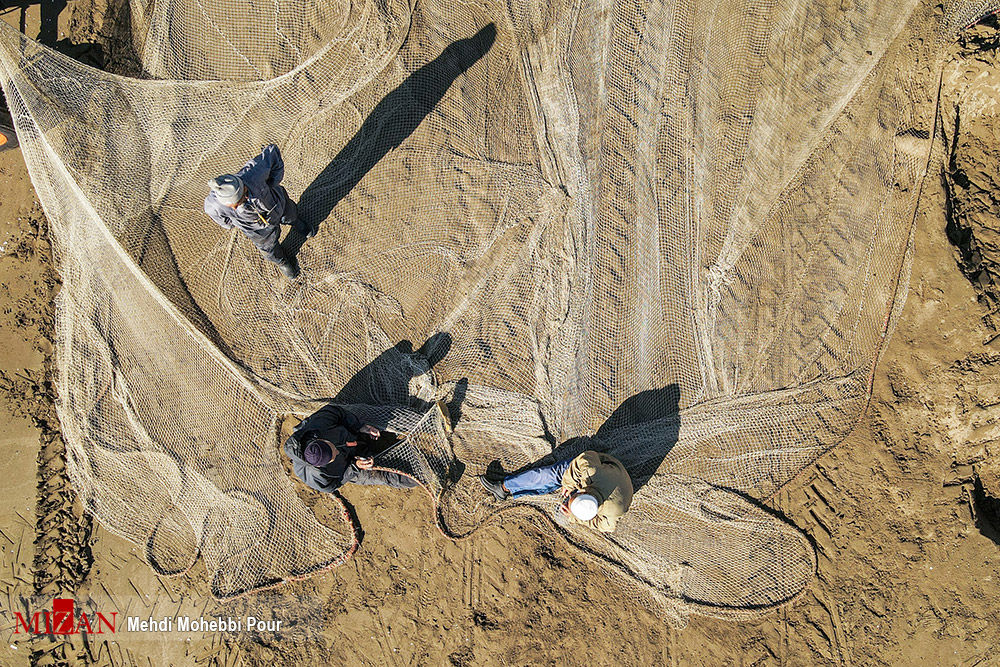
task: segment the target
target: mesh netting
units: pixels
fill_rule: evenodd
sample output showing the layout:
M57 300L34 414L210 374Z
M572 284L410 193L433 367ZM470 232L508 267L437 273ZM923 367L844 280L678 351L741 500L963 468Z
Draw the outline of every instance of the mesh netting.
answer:
M357 546L348 515L318 518L300 499L280 456L280 422L334 400L409 437L377 462L415 477L432 493L441 530L462 537L505 508L485 495L474 479L496 461L507 472L595 447L617 455L635 480L635 504L611 536L560 523L557 529L675 619L692 610L726 616L760 611L791 600L810 582L816 562L807 538L759 504L855 427L870 394L871 373L905 297L916 201L930 156L942 46L955 30L998 8L998 2L870 2L726 1L403 3L397 0L254 3L132 0L131 19L144 71L133 79L92 70L4 28L0 32L0 72L32 178L50 220L62 285L57 311L58 408L67 441L69 472L87 508L113 530L145 548L148 563L165 575L184 571L201 555L218 598L231 597L335 566ZM303 277L284 280L239 233L220 230L201 211L207 178L234 170L270 141L283 149L287 189L320 233L308 242L293 233ZM553 497L520 501L552 515Z

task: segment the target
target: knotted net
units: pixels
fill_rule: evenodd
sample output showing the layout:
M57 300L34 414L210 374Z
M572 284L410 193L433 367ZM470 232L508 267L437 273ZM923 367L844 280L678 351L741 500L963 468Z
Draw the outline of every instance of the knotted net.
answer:
M873 369L905 299L916 201L931 158L942 46L962 26L999 7L997 2L843 2L672 0L409 3L400 0L132 1L128 8L141 69L132 79L87 68L4 27L0 32L0 75L34 184L48 216L63 287L57 301L58 409L67 444L69 473L86 507L110 529L144 547L148 562L162 574L183 572L201 555L215 596L229 598L336 566L357 546L349 517L318 520L298 497L280 454L280 422L334 400L352 406L364 419L410 435L378 463L414 476L432 493L439 525L450 536L464 536L508 506L486 497L474 479L492 464L508 472L594 447L620 457L636 483L634 506L610 536L563 524L556 527L673 620L693 611L724 616L753 613L790 601L810 582L816 562L807 538L761 504L856 425L870 394ZM308 242L294 235L303 277L284 280L239 233L219 230L201 211L207 178L233 170L270 141L280 145L286 164L285 186L320 232ZM514 504L552 512L553 497Z

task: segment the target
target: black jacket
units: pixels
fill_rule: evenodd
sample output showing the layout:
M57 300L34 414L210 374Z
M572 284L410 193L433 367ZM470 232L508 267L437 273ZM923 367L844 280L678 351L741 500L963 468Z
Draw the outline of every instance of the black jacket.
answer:
M381 485L404 489L412 488L418 485L415 480L405 475L385 470L362 470L354 464L355 459L361 457L371 457L375 448L368 436L359 433L362 423L354 414L335 405L327 405L303 421L285 443L285 451L293 463L294 473L310 487L320 492L333 492L345 483L368 485ZM309 432L315 432L317 436L333 443L335 447L334 459L325 466L317 467L307 464L303 458L304 445L312 437ZM347 447L347 441L357 441L357 447Z
M368 438L358 433L363 424L354 414L336 405L327 405L305 419L287 440L284 447L286 453L292 461L295 474L310 487L320 492L331 492L339 488L344 481L345 473L350 478L355 476L361 471L353 464L356 458L369 456L370 443ZM330 441L335 447L333 460L324 466L316 467L304 462L303 451L307 440L311 438L310 432L315 432L316 436ZM356 447L347 447L346 442L354 439L358 443Z

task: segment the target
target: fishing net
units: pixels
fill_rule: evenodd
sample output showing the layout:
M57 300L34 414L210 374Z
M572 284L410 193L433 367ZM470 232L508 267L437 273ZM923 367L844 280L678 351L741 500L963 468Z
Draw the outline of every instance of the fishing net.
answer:
M930 160L943 44L998 3L635 0L628 2L407 3L400 0L134 1L127 7L141 71L129 78L87 68L4 27L0 32L0 75L33 181L49 218L62 287L57 303L58 410L67 443L69 473L85 504L108 528L143 547L149 564L163 574L184 572L201 555L218 598L229 598L336 566L357 547L350 517L322 521L302 502L281 456L280 423L331 401L349 405L366 420L409 436L377 462L415 477L431 492L440 529L457 538L513 506L553 513L553 496L498 504L474 479L492 466L510 472L592 448L611 452L625 463L637 487L633 507L610 536L556 522L557 529L673 620L694 612L726 616L755 613L795 599L814 575L815 555L805 536L762 504L798 472L845 437L863 414L875 365L905 298L916 202ZM209 177L232 171L270 142L282 147L286 187L319 234L285 239L303 267L298 280L283 279L244 237L218 228L201 210Z

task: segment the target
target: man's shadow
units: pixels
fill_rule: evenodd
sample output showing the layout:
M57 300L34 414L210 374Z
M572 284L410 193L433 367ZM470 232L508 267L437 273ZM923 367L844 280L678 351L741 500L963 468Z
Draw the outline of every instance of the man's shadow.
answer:
M409 389L409 382L413 375L414 368L413 363L414 356L425 361L428 369L432 369L451 350L452 338L448 332L438 332L430 337L415 351L410 340L403 340L386 350L352 376L336 395L332 402L337 404L376 405L380 406L405 405L410 402Z
M666 455L678 443L680 424L680 388L675 382L659 389L643 391L625 400L599 428L595 437L610 448L609 453L615 454L616 440L622 434L627 434L625 440L632 442L617 454L632 478L634 490L638 491L655 474Z
M301 218L317 231L335 207L388 152L397 147L412 133L443 97L452 83L488 52L496 38L496 27L492 22L473 36L452 43L436 58L414 72L377 104L354 136L303 192L298 205ZM292 230L283 244L287 253L297 255L306 239L301 233Z
M403 340L383 352L353 375L330 403L341 405L403 406L411 403L413 399L409 395L409 381L412 377L414 358L426 363L426 369L430 370L447 355L451 348L452 338L448 332L438 332L430 337L415 351L410 340ZM381 453L398 443L397 435L384 430L379 438L371 442L375 454ZM355 509L338 491L338 495L351 517L352 525L356 527L359 542L363 540L364 534Z
M680 388L675 382L662 388L643 391L623 401L600 427L593 438L573 438L555 447L552 452L538 461L511 472L504 472L499 467L499 460L491 463L486 474L495 479L533 468L574 458L587 449L597 449L613 455L620 460L628 472L636 492L646 484L659 468L666 455L678 443L680 423Z

